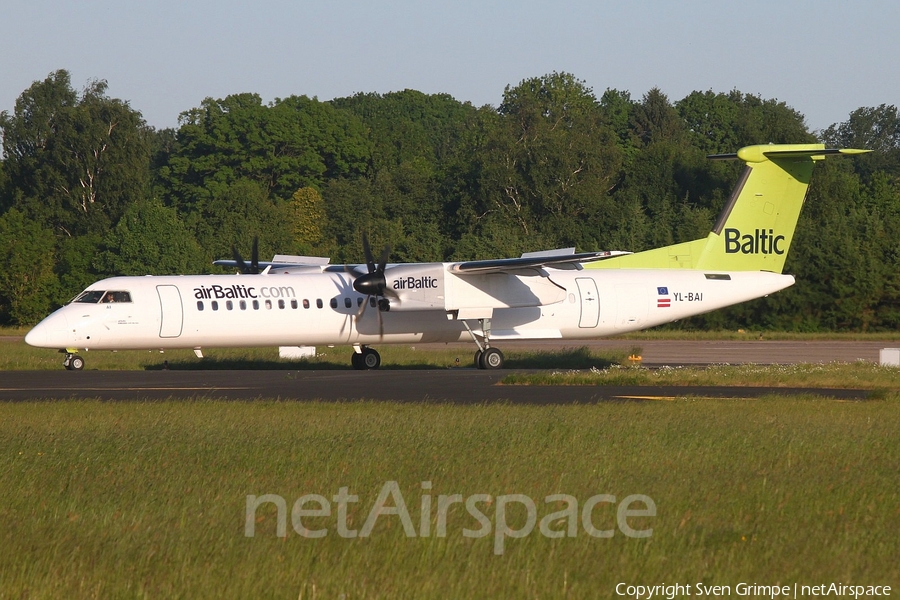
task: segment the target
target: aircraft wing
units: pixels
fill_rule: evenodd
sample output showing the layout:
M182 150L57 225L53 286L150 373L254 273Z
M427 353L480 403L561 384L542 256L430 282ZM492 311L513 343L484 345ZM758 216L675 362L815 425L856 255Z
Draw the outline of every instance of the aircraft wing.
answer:
M558 268L579 268L579 264L598 261L629 253L621 251L611 251L575 253L573 248L527 253L518 258L492 259L488 260L466 261L450 264L448 270L453 273L470 275L496 273L509 273L525 270L532 270L547 266ZM263 273L345 271L364 274L366 265L329 265L330 258L299 256L276 255L271 262L259 261L257 269ZM241 269L243 265L235 260L215 260L214 265ZM397 267L392 264L387 267Z
M554 251L523 254L521 258L514 258L472 261L467 261L453 264L447 269L451 272L461 274L506 273L522 269L533 269L547 266L559 268L576 267L580 264L602 260L629 253L621 251L611 251L580 253L569 252L565 250L560 252Z

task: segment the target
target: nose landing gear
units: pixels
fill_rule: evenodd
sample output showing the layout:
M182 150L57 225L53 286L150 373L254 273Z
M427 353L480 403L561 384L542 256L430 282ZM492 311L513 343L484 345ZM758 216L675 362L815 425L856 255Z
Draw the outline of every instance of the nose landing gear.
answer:
M67 370L72 370L79 371L84 369L85 363L84 359L80 356L76 354L67 352L64 360L63 365Z

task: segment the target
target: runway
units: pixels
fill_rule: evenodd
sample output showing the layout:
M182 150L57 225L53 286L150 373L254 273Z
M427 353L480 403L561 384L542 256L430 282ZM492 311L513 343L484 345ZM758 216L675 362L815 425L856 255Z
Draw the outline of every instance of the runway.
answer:
M305 401L314 400L333 401L367 399L379 401L472 403L505 402L528 404L549 404L584 403L614 400L662 400L688 396L729 398L756 397L771 393L811 393L845 399L861 399L869 396L866 390L753 387L541 386L506 386L497 384L509 371L483 371L472 368L421 370L387 369L364 372L349 370L253 370L231 371L200 370L146 371L0 371L0 401L19 401L31 399L96 398L111 401L203 398L242 400L264 398ZM804 362L852 362L858 360L877 362L880 348L900 345L896 342L789 341L693 341L602 340L580 344L599 349L626 349L640 346L645 366L727 364L788 364ZM571 343L542 342L528 345L531 349L548 350L575 345ZM511 349L521 345L507 342L503 347ZM460 345L461 353L469 347Z
M756 397L775 392L793 394L812 393L844 399L863 399L868 395L865 390L750 387L612 386L511 386L497 385L506 372L476 370L476 369L346 371L103 371L4 372L0 378L0 401L16 401L39 399L91 398L114 401L178 398L245 400L263 398L303 401L317 400L334 401L363 399L379 401L476 403L499 402L539 405L581 403L615 400L666 400L688 396L727 398Z

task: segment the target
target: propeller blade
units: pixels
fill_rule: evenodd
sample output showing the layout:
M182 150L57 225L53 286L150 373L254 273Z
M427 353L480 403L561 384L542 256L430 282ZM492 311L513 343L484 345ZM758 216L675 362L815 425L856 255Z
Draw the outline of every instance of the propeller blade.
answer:
M381 255L377 270L383 274L391 251L391 247L388 243L384 248Z
M367 305L369 304L369 300L370 296L367 296L362 304L356 314L356 318L359 320L363 317L366 311Z
M239 268L242 273L248 273L249 268L234 245L231 246L233 257Z
M363 247L365 258L369 273L372 273L376 271L376 269L373 257L369 243L368 238L366 233L362 233L362 239Z
M368 273L362 274L357 274L345 266L345 270L354 277L352 285L356 291L367 296L367 305L372 297L381 298L386 302L386 298L392 298L399 301L399 295L393 290L388 288L385 276L385 270L391 251L391 245L385 245L376 265L372 253L367 234L363 232L362 241ZM383 320L381 316L382 309L379 305L379 328L383 336ZM358 314L358 318L364 314L365 306Z
M249 265L247 263L239 253L235 245L232 245L232 254L235 261L242 274L259 274L259 263L258 242L258 238L254 237L252 246L251 257L251 261Z

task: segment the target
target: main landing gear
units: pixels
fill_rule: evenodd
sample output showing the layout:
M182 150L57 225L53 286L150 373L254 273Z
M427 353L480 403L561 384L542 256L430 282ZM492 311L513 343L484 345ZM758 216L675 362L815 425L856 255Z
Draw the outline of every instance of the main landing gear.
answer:
M380 354L375 350L366 346L354 347L354 351L351 357L351 363L354 369L359 370L370 370L379 368L381 361Z
M64 359L63 366L68 370L72 370L79 371L84 369L85 363L84 359L79 355L67 352Z
M474 365L479 369L503 369L505 358L500 349L490 346L490 338L491 322L490 318L478 319L481 330L478 334L472 330L466 320L462 321L467 330L478 348L474 356ZM365 345L356 345L351 356L351 364L355 370L370 370L379 368L381 361L380 354L375 350Z
M502 352L497 348L491 347L489 342L491 326L490 318L478 319L481 327L482 334L479 336L471 329L467 321L463 320L464 325L478 348L474 356L474 365L480 369L501 369L504 364L504 357Z

